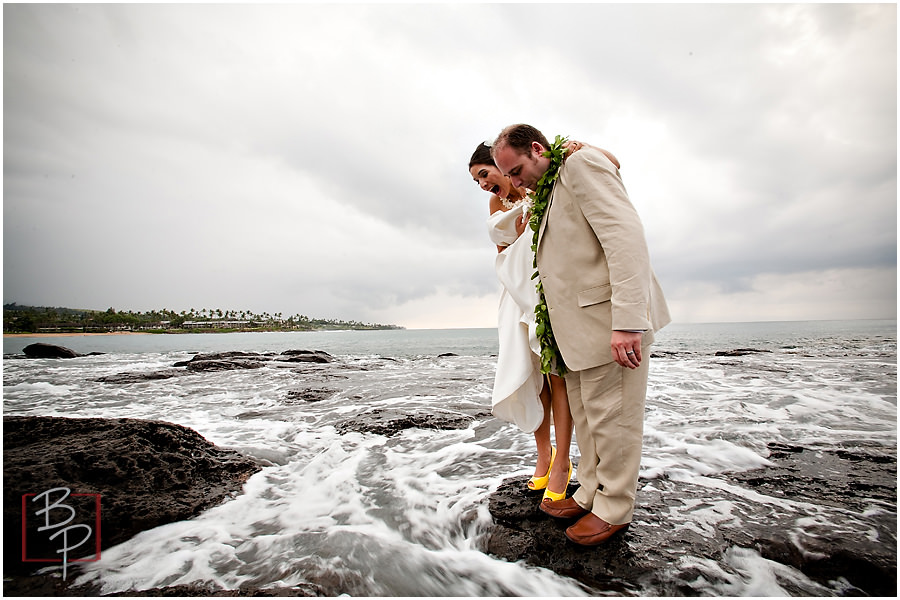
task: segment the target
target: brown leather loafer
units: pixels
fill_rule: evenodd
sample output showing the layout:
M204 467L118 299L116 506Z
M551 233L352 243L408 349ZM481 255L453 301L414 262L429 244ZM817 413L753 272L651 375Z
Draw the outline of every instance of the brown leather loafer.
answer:
M589 511L579 506L571 496L562 500L554 501L549 500L540 502L540 510L553 517L566 519L579 518L589 513Z
M616 533L627 528L630 524L612 525L592 513L589 513L567 529L565 533L568 539L577 544L585 546L595 546L604 542Z

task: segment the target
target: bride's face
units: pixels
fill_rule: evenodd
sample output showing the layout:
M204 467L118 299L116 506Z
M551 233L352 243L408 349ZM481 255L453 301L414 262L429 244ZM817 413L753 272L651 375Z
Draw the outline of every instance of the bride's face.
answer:
M511 183L508 177L501 174L498 168L493 165L475 164L470 169L470 173L476 183L482 189L503 198L507 197L510 193Z

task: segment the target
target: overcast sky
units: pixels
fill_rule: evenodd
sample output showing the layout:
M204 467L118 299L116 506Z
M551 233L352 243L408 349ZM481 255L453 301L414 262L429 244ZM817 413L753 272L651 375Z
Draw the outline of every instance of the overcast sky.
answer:
M3 301L23 304L121 310L233 309L403 325L407 327L495 327L499 288L493 266L496 250L487 237L488 195L477 188L466 169L475 146L512 122L530 122L552 139L557 133L609 149L621 160L624 181L644 223L652 259L676 322L895 318L897 281L897 20L895 4L758 5L456 4L134 5L3 5L4 82Z

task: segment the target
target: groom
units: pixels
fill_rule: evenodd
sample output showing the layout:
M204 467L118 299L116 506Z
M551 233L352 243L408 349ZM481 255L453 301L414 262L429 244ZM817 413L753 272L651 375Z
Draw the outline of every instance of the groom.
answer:
M667 305L651 267L642 224L629 199L616 166L599 150L587 146L566 158L551 191L550 202L540 226L536 258L553 331L562 357L570 372L565 377L580 455L577 477L581 485L570 499L542 502L540 509L553 517L578 520L565 531L569 540L588 547L601 544L632 521L642 446L643 416L648 374L649 350L655 332L670 321ZM551 145L536 128L522 124L506 127L492 146L492 155L501 172L509 176L514 185L536 190L538 181L552 166L545 152Z

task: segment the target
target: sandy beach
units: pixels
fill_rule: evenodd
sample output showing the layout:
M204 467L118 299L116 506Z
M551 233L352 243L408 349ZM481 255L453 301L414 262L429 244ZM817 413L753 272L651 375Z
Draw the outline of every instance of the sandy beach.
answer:
M146 332L118 331L116 332L78 333L6 333L2 334L4 338L35 337L35 338L54 337L77 337L100 336L127 335L150 335Z

